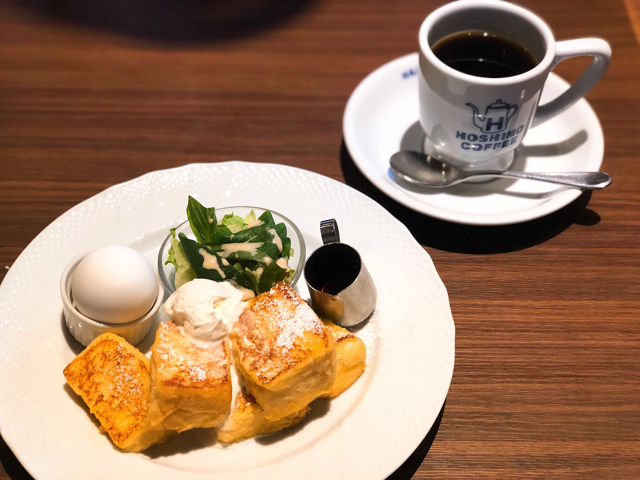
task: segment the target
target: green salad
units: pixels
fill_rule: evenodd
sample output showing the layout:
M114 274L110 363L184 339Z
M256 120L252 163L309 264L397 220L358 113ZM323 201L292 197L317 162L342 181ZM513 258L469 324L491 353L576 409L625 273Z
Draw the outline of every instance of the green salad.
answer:
M257 218L253 210L244 218L234 214L227 214L218 222L214 207L205 207L189 195L187 210L187 217L195 240L189 238L183 233L176 234L175 228L171 230L171 244L165 264L173 264L176 270L175 281L176 289L195 278L204 278L220 282L229 281L258 294L270 290L278 281L290 281L295 271L288 266L288 260L293 254L290 239L287 235L287 229L284 223L276 224L270 211L266 211Z

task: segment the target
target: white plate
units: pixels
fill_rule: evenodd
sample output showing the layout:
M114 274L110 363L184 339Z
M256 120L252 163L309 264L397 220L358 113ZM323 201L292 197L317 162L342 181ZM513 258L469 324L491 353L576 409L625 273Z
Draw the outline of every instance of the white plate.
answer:
M449 387L454 366L455 330L446 291L428 255L402 224L369 198L339 182L303 170L277 165L234 162L217 164L201 164L152 173L111 188L69 210L47 228L25 249L7 274L0 289L0 432L26 469L37 479L86 478L223 479L233 472L236 479L382 479L394 471L419 445L439 414ZM367 371L350 390L333 401L315 401L308 417L301 425L281 434L255 439L226 448L214 443L209 430L188 431L142 454L121 454L97 428L95 420L67 386L61 372L79 350L64 329L58 283L64 267L78 252L108 244L127 244L144 253L155 266L156 253L169 228L186 219L185 210L189 193L207 205L222 207L237 204L255 204L284 213L301 229L309 253L320 245L319 221L333 217L339 222L342 240L358 248L377 285L379 297L375 314L358 335L367 343ZM304 281L297 284L302 297L309 298ZM148 352L151 335L144 340L141 349Z
M499 225L523 222L549 214L572 202L581 194L580 190L535 181L496 179L485 183L461 184L445 189L405 188L396 182L389 171L389 157L400 149L423 151L424 134L419 123L418 88L418 53L413 53L387 63L366 77L353 92L346 106L343 121L345 143L355 163L365 176L380 190L398 202L421 213L452 222L479 225ZM530 130L510 169L531 172L598 171L602 162L604 150L603 132L596 114L585 99L581 99L569 109L540 126ZM569 84L552 72L544 87L541 103L546 103L567 89Z

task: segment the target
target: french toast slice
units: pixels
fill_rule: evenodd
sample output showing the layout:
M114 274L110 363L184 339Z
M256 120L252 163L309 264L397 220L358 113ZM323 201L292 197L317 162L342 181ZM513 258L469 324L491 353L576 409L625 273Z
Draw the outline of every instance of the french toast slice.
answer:
M339 395L350 387L361 376L365 369L366 365L366 347L363 341L354 334L326 319L322 319L323 323L330 328L335 340L336 357L337 361L336 376L330 391L322 395L323 398L333 398Z
M247 389L264 411L266 420L275 421L298 412L316 398L331 390L335 378L336 362L334 339L330 328L325 326L303 299L287 283L279 282L272 289L249 300L243 311L231 329L230 336L235 363L244 380Z
M148 415L150 399L150 372L149 359L122 338L112 333L104 333L92 341L63 371L64 376L73 391L80 396L88 406L91 412L100 422L102 429L107 432L115 445L127 452L139 452L158 442L166 440L173 432L162 430L151 430Z
M170 321L159 324L154 343L151 348L151 377L152 391L149 415L153 428L175 430L179 432L194 428L207 428L214 427L225 418L230 409L232 390L230 375L230 355L228 342L224 340L213 345L195 343L184 334L183 329Z
M217 438L219 442L231 444L260 435L275 433L283 429L297 424L303 420L310 409L308 405L298 411L278 420L272 421L268 421L265 416L264 411L257 403L251 394L243 391L239 391L233 403L231 411L228 417L220 424L216 428Z

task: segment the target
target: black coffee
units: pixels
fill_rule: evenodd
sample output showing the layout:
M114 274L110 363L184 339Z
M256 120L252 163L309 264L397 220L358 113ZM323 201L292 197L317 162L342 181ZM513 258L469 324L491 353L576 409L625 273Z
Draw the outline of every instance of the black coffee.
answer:
M529 71L537 65L538 61L532 53L524 46L506 37L487 31L474 30L454 33L439 40L432 47L433 53L444 63L460 72L479 77L498 78L514 76Z

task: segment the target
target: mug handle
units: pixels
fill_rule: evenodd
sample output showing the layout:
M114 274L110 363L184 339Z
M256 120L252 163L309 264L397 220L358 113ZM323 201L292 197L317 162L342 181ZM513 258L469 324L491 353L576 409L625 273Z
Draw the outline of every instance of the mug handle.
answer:
M532 128L545 122L568 108L589 92L602 77L608 66L611 56L611 49L608 43L602 39L592 38L563 41L556 43L556 54L552 65L552 69L566 59L579 56L594 56L593 61L579 79L566 91L555 99L543 105L539 105L532 121Z

